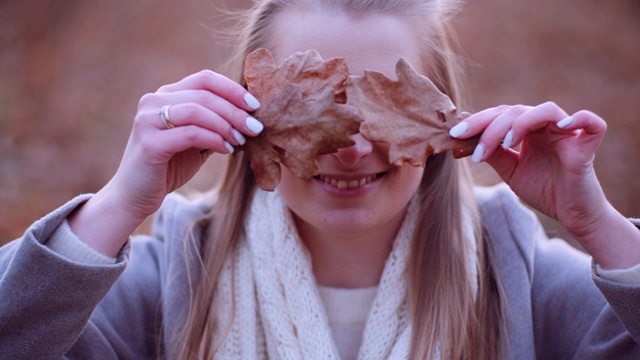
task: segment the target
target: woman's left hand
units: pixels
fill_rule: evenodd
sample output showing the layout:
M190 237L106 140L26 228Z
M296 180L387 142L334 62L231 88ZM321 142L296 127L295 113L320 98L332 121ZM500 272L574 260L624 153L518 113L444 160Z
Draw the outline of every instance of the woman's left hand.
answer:
M470 116L451 130L452 137L467 138L481 133L479 143L471 159L476 162L486 161L523 201L544 214L556 220L568 230L602 266L621 268L640 263L640 251L628 251L633 248L640 249L640 232L609 204L596 177L593 165L596 151L604 137L607 126L604 120L592 112L581 110L570 116L555 103L548 102L537 106L501 106L484 110ZM626 256L620 253L637 253L633 256ZM520 144L519 152L511 148ZM617 233L619 241L611 240Z

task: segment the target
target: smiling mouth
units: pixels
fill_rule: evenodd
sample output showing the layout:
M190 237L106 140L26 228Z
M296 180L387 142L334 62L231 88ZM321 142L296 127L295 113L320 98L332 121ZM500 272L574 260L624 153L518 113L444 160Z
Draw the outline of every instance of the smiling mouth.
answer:
M383 174L375 174L356 179L344 180L346 179L338 179L328 176L320 175L318 178L322 181L338 189L348 189L363 186L375 180L379 176Z

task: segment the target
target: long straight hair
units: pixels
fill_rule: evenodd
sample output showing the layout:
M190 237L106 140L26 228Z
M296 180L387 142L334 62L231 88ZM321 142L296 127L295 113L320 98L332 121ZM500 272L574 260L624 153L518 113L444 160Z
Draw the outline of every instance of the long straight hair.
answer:
M465 161L455 161L448 152L429 157L418 192L421 200L420 216L413 239L407 274L409 303L412 311L412 328L409 359L431 359L439 349L442 359L500 359L503 355L504 343L504 317L502 294L487 242L484 236L473 194L473 183ZM224 334L224 329L230 324L220 324L215 312L214 300L218 278L227 260L233 253L244 234L242 226L251 197L257 186L245 154L239 152L231 156L221 182L215 190L210 210L199 226L205 230L199 246L201 269L193 277L188 311L181 342L176 345L179 359L212 359L224 338L214 338L215 334ZM449 47L449 30L446 23L457 3L440 0L259 0L246 14L241 23L238 50L232 63L236 80L244 84L242 76L244 57L253 50L271 45L269 28L281 12L291 7L314 11L318 9L338 10L355 17L370 14L388 14L406 18L422 36L423 73L428 73L435 84L457 104L461 101L458 91L456 59ZM478 286L475 295L469 277L467 254L472 250L463 230L463 213L471 220L476 243Z

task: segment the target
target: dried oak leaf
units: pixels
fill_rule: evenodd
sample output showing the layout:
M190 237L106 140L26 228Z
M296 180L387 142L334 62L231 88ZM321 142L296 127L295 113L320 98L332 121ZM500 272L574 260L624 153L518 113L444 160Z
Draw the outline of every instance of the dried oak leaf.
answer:
M245 60L244 77L249 91L264 104L270 103L280 92L283 88L290 84L301 86L303 100L314 100L330 89L336 94L344 92L345 84L350 74L350 70L344 58L335 58L324 61L316 50L311 50L304 52L296 52L283 61L280 66L276 67L275 61L269 50L261 48L249 53ZM260 116L264 108L260 108L255 112L255 116Z
M404 57L396 64L396 75L399 80L393 80L382 73L370 70L365 70L364 76L352 76L348 81L346 90L347 102L359 108L364 119L359 131L368 141L383 142L390 144L389 155L390 163L400 165L407 162L414 166L424 166L430 155L453 149L453 156L457 158L471 155L479 137L463 140L451 138L448 133L449 129L462 120L450 98L438 90L428 78L417 73Z
M285 60L282 65L276 68L274 60L270 52L265 49L258 49L247 56L245 63L245 78L249 91L259 99L262 105L253 115L266 126L259 136L248 139L241 149L246 152L258 184L262 189L272 191L280 181L280 162L300 178L308 178L318 175L320 170L316 158L319 155L335 152L340 148L353 145L350 135L357 133L362 120L357 108L336 102L336 97L344 93L345 83L349 75L349 69L344 59L337 58L325 62L315 50L294 54Z

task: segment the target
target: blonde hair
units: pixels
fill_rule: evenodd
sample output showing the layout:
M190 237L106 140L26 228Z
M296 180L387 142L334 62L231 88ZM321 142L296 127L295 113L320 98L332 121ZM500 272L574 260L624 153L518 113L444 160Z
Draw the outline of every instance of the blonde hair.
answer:
M442 359L498 359L503 356L504 320L502 294L481 224L473 194L473 184L465 161L454 161L450 153L443 153L429 158L418 192L421 197L421 216L414 235L408 273L409 301L412 311L412 331L409 359L431 359L439 345ZM201 268L192 280L190 301L182 342L178 345L180 359L202 358L211 359L223 339L213 339L214 333L228 325L218 323L213 303L217 280L227 258L231 255L243 233L242 225L249 201L257 186L244 154L240 152L231 157L222 181L215 191L215 199L208 214L199 226L205 229L199 249ZM421 69L423 73L428 73L437 86L459 105L461 100L458 92L456 60L450 49L448 36L451 32L446 21L456 9L457 3L452 1L422 0L265 0L256 2L243 21L239 49L234 59L236 80L242 83L243 58L250 52L260 47L269 47L269 27L280 12L293 6L311 11L321 9L337 10L354 17L383 13L407 18L424 39L421 49L427 69ZM470 245L463 235L462 211L471 217L476 238L478 261L478 291L475 299L468 275L466 254Z

